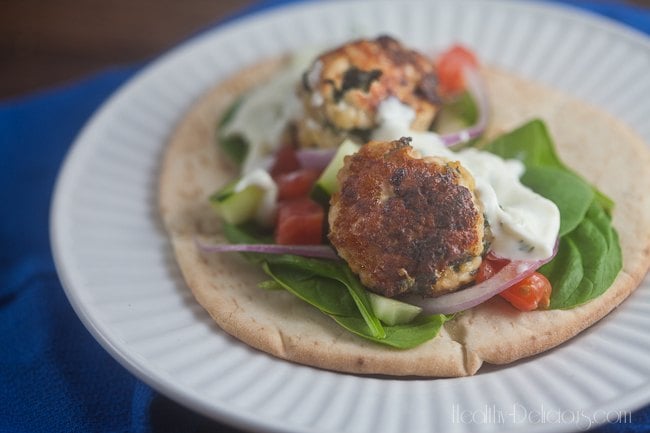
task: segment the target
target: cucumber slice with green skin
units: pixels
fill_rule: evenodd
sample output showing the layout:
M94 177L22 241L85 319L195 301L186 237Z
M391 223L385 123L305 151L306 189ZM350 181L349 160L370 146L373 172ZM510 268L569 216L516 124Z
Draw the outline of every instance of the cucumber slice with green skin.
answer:
M415 319L422 311L420 307L389 298L370 292L368 294L371 306L375 314L379 319L380 321L389 326L399 325L408 323Z
M240 191L236 191L236 186L239 181L233 181L210 197L210 201L216 211L224 221L230 224L240 224L246 222L255 218L259 204L263 197L264 191L259 187L255 185L250 185Z
M321 204L328 205L330 196L335 192L339 190L340 186L337 179L337 174L343 166L345 156L356 153L360 147L359 145L350 140L345 140L338 148L334 156L319 178L314 185L310 194L311 198Z

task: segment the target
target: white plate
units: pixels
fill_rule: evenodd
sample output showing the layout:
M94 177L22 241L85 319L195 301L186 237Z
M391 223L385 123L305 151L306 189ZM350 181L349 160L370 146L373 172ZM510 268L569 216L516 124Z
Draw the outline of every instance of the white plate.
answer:
M296 432L364 432L569 431L629 415L629 411L650 402L650 306L649 279L624 305L585 333L546 354L503 368L486 369L471 378L432 380L400 380L339 374L284 362L253 350L222 333L192 298L181 277L157 215L156 189L161 153L175 123L202 92L248 63L307 45L337 43L356 36L388 32L428 52L459 40L474 48L482 59L567 91L605 108L627 122L650 143L650 44L645 36L605 20L561 7L510 1L350 2L301 4L252 16L209 31L161 58L118 91L83 130L65 163L57 185L51 220L52 243L59 273L73 307L94 336L127 369L162 393L205 415L248 429Z

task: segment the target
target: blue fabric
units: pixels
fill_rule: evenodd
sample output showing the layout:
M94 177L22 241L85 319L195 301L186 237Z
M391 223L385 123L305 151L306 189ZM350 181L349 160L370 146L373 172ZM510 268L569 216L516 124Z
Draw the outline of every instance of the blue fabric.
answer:
M0 201L3 211L0 217L0 432L168 432L237 431L192 412L156 392L135 378L110 357L94 340L79 321L65 298L52 261L48 233L48 214L54 181L62 160L75 136L93 111L116 89L140 69L141 65L112 69L65 87L23 98L0 103ZM650 11L616 3L564 1L634 26L645 33L650 33ZM632 423L605 425L598 432L635 432L650 431L650 405L632 414ZM256 5L245 13L262 10L287 1L268 1Z

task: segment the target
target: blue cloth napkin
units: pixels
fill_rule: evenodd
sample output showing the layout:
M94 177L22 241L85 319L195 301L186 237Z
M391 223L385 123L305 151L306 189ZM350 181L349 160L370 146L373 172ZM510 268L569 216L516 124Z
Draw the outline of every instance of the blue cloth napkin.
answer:
M2 206L0 217L0 432L200 432L211 431L238 432L234 428L212 421L185 408L158 393L134 377L109 356L87 332L67 302L56 273L50 251L48 228L49 207L54 182L64 156L79 130L97 107L115 90L140 69L140 65L112 69L65 87L10 101L0 102L0 202ZM650 11L616 3L563 1L621 21L650 35ZM650 431L650 406L632 413L632 423L604 425L598 432L635 432ZM256 5L238 16L264 9L287 1L266 1Z

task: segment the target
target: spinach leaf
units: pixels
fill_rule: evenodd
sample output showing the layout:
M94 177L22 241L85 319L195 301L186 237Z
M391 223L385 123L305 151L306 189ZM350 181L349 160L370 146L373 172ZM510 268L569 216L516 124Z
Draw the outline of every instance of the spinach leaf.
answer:
M456 99L441 106L440 110L436 115L430 129L435 132L441 134L456 132L476 123L479 117L479 111L475 101L470 92L465 91L459 95ZM465 143L459 143L452 148L456 150L472 146L477 140L471 140Z
M239 166L242 165L248 154L249 145L245 138L237 134L231 134L229 135L219 136L218 141L221 148L226 155L235 163Z
M230 243L237 244L251 244L272 243L273 241L272 237L254 223L248 223L237 225L222 222L222 230L226 238Z
M587 216L594 224L603 235L607 243L607 256L605 262L604 284L608 286L612 284L622 266L622 253L619 241L618 234L611 224L611 219L610 215L604 212L601 207L593 205L587 212Z
M221 129L229 123L231 122L242 103L244 98L240 97L233 102L225 111L221 117L218 122L218 128Z
M579 248L574 241L565 237L561 239L558 251L556 257L551 261L537 270L548 278L552 285L551 301L549 308L553 309L560 308L565 305L569 305L568 300L574 292L584 277L584 270L582 264L582 259Z
M355 303L348 291L346 286L336 280L321 277L311 272L284 265L271 265L268 263L263 263L263 270L276 282L288 291L304 301L316 307L325 313L330 315L351 316L359 316L359 312Z
M274 281L293 294L328 315L341 326L354 334L378 343L401 349L408 349L421 344L435 337L448 317L444 315L437 315L418 317L409 324L392 326L384 326L384 336L378 336L369 326L357 307L355 302L344 284L336 280L325 277L288 265L271 264L267 262L263 264L263 269Z
M287 254L283 255L256 253L243 253L244 257L254 263L267 264L268 274L281 284L272 274L275 265L280 265L298 272L307 272L314 275L334 280L342 284L347 290L351 298L356 305L358 310L372 332L372 335L378 338L385 338L385 332L383 326L373 311L365 288L344 262L330 260L309 258ZM223 223L222 230L230 243L267 243L271 240L261 234L259 229L253 225L236 226L231 224Z
M611 220L598 203L594 201L587 212L585 218L578 227L566 236L562 242L570 245L566 249L562 244L555 259L539 270L553 282L553 291L551 297L551 308L569 309L582 304L604 293L613 282L622 267L622 257L617 233L611 225ZM579 278L570 278L576 275L578 269L583 273ZM564 278L558 278L563 269L566 273ZM575 266L578 261L580 266Z
M319 259L315 259L292 255L268 255L265 259L268 264L275 265L283 265L288 266L296 270L300 270L310 272L321 277L333 279L341 283L347 288L350 295L374 337L380 338L384 338L386 334L383 326L373 311L365 288L345 263L341 261L336 261Z
M581 178L569 171L553 166L533 165L528 167L521 179L522 183L555 203L560 211L560 226L559 235L563 236L576 228L583 219L594 198L593 188Z
M350 292L346 289L346 285L336 280L305 270L307 268L320 272L313 263L307 264L298 258L299 265L302 269L287 264L267 263L263 265L265 272L286 289L301 299L329 315L340 325L346 329L364 338L400 349L406 349L414 347L435 337L448 317L443 315L422 316L407 324L391 326L382 325L385 332L383 336L379 336L370 327L358 308ZM283 256L282 262L297 264L294 260L295 256ZM321 260L306 260L316 262Z
M560 241L557 256L539 270L551 281L553 287L550 308L568 309L582 304L602 294L612 283L622 267L622 256L617 234L611 224L610 213L614 205L611 200L564 165L555 152L553 143L543 122L534 120L488 144L485 149L505 158L515 158L521 160L527 168L521 182L540 194L555 202L561 212Z
M285 288L280 284L274 280L267 280L265 281L259 282L257 286L261 289L268 291L278 291L285 290Z
M218 123L217 132L217 142L221 150L234 162L240 166L244 162L249 150L249 145L245 138L238 134L229 134L227 135L222 132L225 126L232 121L244 98L239 98L232 103L224 113Z
M535 166L554 167L570 173L577 177L581 178L564 164L558 156L554 148L553 142L544 122L538 119L534 119L518 128L497 138L483 148L506 159L517 159L523 162L527 168ZM592 187L597 200L607 213L611 213L614 204L612 200L603 193Z
M407 324L402 325L388 326L381 323L373 311L365 288L344 262L289 255L279 255L255 253L244 253L245 257L252 262L261 263L265 272L271 277L271 281L264 282L262 286L271 289L283 288L333 318L340 326L364 338L399 349L406 349L414 347L435 337L444 323L449 317L442 315L422 316ZM255 225L237 226L223 223L223 231L227 239L232 243L262 243L271 241Z
M476 123L479 116L479 111L474 99L470 92L465 91L460 94L457 99L448 104L442 105L441 111L447 111L462 121L468 126Z
M240 225L229 224L224 221L222 224L222 230L226 238L230 243L237 244L257 244L272 243L272 237L262 232L258 226L253 223L248 223ZM267 255L259 253L254 253L246 252L241 255L252 263L263 263Z
M552 140L544 123L540 119L535 119L510 132L499 137L485 146L484 149L500 156L505 159L517 159L523 162L526 167L533 166L549 166L561 168L565 168L558 157L552 144Z
M594 298L600 292L609 286L602 286L602 267L607 249L605 239L589 220L585 219L567 238L567 242L572 245L572 250L578 252L583 275L576 286L554 283L550 308L572 308Z
M347 330L362 337L373 341L400 349L407 349L415 347L435 337L439 332L442 326L449 318L441 313L436 315L422 316L415 319L411 322L403 325L385 326L386 336L380 339L372 336L368 331L366 323L361 319L354 317L333 316L334 320Z

